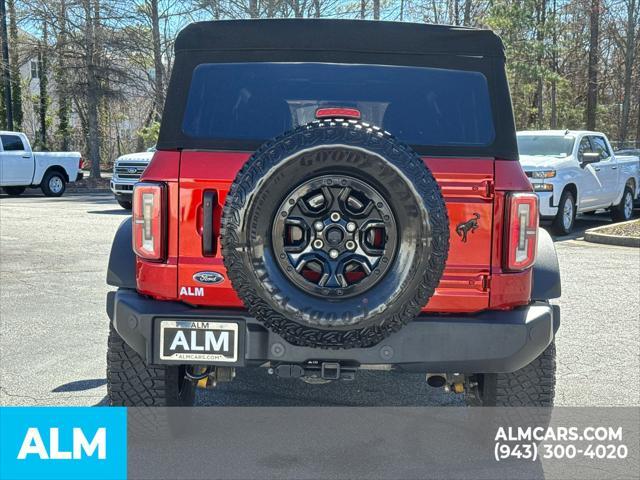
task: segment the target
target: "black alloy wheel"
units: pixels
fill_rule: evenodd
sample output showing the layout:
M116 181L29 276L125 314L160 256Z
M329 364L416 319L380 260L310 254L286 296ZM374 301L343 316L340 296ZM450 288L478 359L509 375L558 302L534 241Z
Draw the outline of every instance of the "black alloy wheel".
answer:
M363 181L347 175L325 175L309 180L296 188L281 205L273 226L272 234L274 249L278 254L279 264L286 276L303 290L322 297L346 297L364 293L385 275L394 257L398 236L394 214L380 193Z

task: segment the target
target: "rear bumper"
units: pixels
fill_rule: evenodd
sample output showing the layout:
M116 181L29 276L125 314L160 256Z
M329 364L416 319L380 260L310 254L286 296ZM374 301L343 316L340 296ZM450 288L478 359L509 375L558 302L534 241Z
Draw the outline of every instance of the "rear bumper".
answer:
M162 319L237 322L241 333L239 345L238 362L234 364L224 363L225 366L258 366L267 362L297 364L318 360L355 365L392 365L403 369L430 372L490 373L515 371L531 362L550 344L559 326L560 308L544 302L537 302L525 307L507 311L489 311L470 316L422 315L412 322L374 347L342 350L328 350L294 346L268 330L244 311L194 308L182 303L151 300L132 290L122 289L109 293L107 299L107 312L116 330L129 346L151 364L176 363L159 360L159 324Z

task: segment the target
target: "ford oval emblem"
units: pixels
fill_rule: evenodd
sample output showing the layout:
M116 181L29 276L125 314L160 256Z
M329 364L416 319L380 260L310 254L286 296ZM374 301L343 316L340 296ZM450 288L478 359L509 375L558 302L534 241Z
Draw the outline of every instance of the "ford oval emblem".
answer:
M127 169L127 173L132 174L138 173L137 172L137 168L133 167Z
M224 280L224 276L218 272L208 271L197 272L197 273L193 275L193 279L199 283L208 284L216 284L221 282Z

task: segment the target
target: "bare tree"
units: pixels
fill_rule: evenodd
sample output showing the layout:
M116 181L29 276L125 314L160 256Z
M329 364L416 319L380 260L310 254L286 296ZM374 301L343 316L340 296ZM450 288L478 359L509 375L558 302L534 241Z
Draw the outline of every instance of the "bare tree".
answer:
M547 7L546 0L536 0L535 5L535 11L536 25L535 23L537 53L536 58L537 67L536 78L536 87L533 99L532 107L534 108L530 117L530 123L535 124L539 129L543 129L544 113L543 88L543 65L545 54L544 48L546 21L546 9Z
M586 108L586 128L590 130L595 130L596 126L596 114L598 99L598 71L599 49L599 32L600 20L601 0L591 0L590 13L590 31L589 46L588 69L587 103Z
M463 25L468 26L470 25L471 15L471 8L472 0L465 0L464 9Z
M9 54L10 84L11 82L11 107L13 118L13 128L19 131L22 127L23 120L22 97L22 93L20 71L20 61L18 45L18 38L17 17L15 5L15 0L7 0L7 7L9 18L9 38L8 42Z
M39 42L38 55L39 99L40 147L44 150L48 150L47 118L47 114L49 103L48 82L49 64L48 55L49 57L48 32L47 22L45 20L42 27L43 39Z
M155 79L155 104L156 120L159 121L161 117L164 104L164 67L161 52L161 47L160 30L158 8L158 0L148 0L148 5L150 10L150 14L152 29L152 37Z
M623 96L619 135L618 140L623 144L626 140L628 135L630 111L632 92L632 81L634 65L637 61L635 54L637 46L636 31L638 27L638 2L635 0L627 0L627 16L625 33L625 39L615 38L619 47L624 53L624 67ZM640 85L636 85L636 89L640 89Z

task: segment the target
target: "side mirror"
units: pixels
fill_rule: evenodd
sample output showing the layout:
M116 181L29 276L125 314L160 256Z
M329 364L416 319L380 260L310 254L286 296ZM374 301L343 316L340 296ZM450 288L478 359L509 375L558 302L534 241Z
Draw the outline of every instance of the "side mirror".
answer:
M600 154L596 152L586 152L581 155L580 160L581 166L586 166L586 165L599 162L601 158Z

